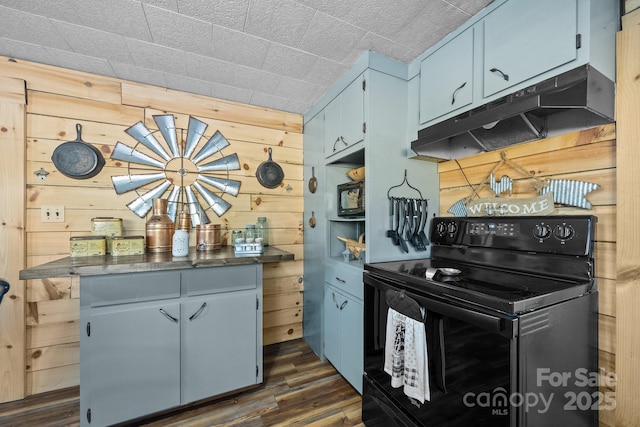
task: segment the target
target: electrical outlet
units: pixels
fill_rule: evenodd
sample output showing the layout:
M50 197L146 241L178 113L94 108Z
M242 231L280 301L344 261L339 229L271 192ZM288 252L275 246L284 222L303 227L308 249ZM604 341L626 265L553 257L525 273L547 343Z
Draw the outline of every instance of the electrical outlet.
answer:
M64 222L64 206L41 206L41 222Z

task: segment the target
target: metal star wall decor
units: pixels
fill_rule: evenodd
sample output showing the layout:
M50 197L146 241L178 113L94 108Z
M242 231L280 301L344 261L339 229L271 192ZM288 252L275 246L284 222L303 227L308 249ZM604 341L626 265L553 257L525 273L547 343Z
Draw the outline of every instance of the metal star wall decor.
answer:
M220 218L232 205L222 198L226 193L237 197L242 182L229 178L229 171L241 169L237 154L225 155L221 153L222 149L230 145L226 138L217 130L207 140L205 136L207 124L190 116L187 129L176 128L174 116L170 114L152 116L159 130L150 131L141 120L124 131L136 140L137 144L133 148L118 141L111 155L111 159L127 162L127 175L113 176L111 178L116 193L120 195L134 190L137 197L127 204L127 208L143 219L152 208L152 199L163 197L168 190L168 214L174 222L180 204L187 208L190 214L192 226L210 223L206 211L211 210ZM161 135L163 142L159 141L155 135L158 131ZM198 150L202 138L204 142ZM147 187L156 184L151 188Z

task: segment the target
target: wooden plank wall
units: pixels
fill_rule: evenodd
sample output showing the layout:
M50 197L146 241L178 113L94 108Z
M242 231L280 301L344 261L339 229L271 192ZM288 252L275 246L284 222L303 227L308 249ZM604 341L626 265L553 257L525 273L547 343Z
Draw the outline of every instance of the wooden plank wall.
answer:
M600 184L601 188L587 195L587 199L592 203L592 210L564 207L556 210L555 214L592 214L598 217L595 251L596 257L596 273L599 291L599 356L601 372L615 375L616 335L616 237L617 233L616 210L616 154L615 125L609 125L515 146L504 149L507 158L539 178L580 180ZM500 152L493 151L454 161L439 163L441 215L451 215L446 212L456 201L472 194L466 179L475 187L485 178L500 159ZM504 165L495 171L496 178L506 175L514 180L514 198L526 198L535 196L532 185L534 180L508 165ZM602 426L614 426L614 411L604 410L599 413ZM490 189L480 192L481 197L494 197ZM612 392L616 390L602 390Z
M127 174L127 163L110 160L110 153L118 140L132 147L137 143L123 130L141 120L151 129L157 129L152 115L171 113L176 117L176 127L187 128L189 114L207 123L206 138L218 130L231 142L222 154L238 153L242 169L230 173L232 178L242 181L240 195L223 197L233 205L220 219L209 210L211 222L222 224L222 240L225 245L230 231L256 222L258 216L266 216L271 229L270 244L295 254L295 261L264 265L264 318L263 341L265 345L302 337L303 244L302 227L303 201L303 149L302 116L294 114L180 92L74 71L0 57L0 76L25 80L27 89L26 165L11 165L16 174L26 174L26 267L68 256L70 237L90 234L92 217L109 216L123 218L124 235L144 235L145 219L137 218L125 205L138 196L133 192L116 195L109 177ZM26 329L26 387L28 395L79 384L79 345L78 330L79 308L77 279L50 278L26 283L27 298ZM73 180L58 173L51 160L52 151L60 144L76 138L76 122L83 125L82 139L100 149L107 163L96 177L85 180ZM286 180L276 189L266 189L257 182L254 171L267 157L268 147L273 148L273 157L283 168ZM40 219L41 206L62 205L65 209L65 221L61 223L43 223ZM42 168L50 173L41 181L33 172Z

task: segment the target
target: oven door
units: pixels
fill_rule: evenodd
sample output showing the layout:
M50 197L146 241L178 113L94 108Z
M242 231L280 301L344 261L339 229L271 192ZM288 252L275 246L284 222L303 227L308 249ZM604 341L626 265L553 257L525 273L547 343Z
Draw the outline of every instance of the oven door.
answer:
M362 418L366 426L410 426L449 427L488 426L495 427L516 425L517 409L509 407L508 400L511 393L517 389L517 342L515 335L518 319L473 307L458 301L430 295L412 285L366 271L364 275L364 347L364 384ZM386 323L389 308L385 295L388 290L403 291L426 310L426 325L431 399L423 404L409 399L404 393L402 387L394 388L390 386L391 377L384 370Z

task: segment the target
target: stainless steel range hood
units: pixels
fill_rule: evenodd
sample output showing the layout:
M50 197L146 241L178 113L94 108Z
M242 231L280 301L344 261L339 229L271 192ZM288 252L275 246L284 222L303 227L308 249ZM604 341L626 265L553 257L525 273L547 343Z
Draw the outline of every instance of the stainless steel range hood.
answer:
M418 155L439 159L454 159L486 151L491 151L515 144L613 122L614 110L615 85L611 80L590 66L586 65L518 91L419 131L417 140L413 141L410 146Z

